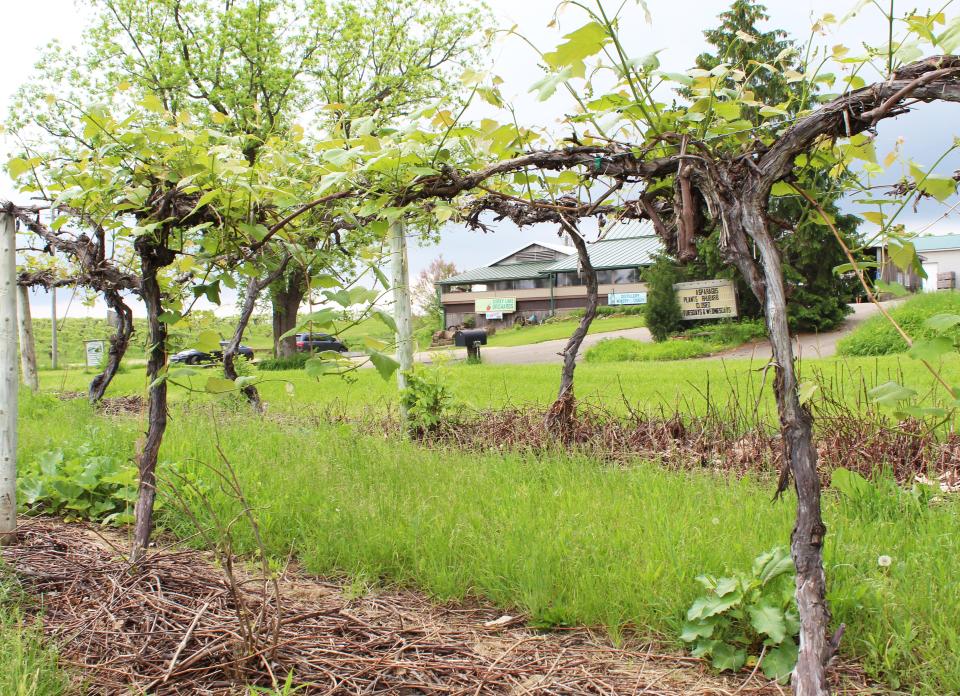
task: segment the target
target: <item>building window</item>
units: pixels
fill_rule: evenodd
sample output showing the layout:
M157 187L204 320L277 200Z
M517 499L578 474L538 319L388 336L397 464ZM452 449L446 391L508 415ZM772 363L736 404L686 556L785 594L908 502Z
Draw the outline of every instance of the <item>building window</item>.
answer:
M622 284L639 283L639 270L636 268L628 268L626 269L617 269L612 271L613 277L611 282L614 284Z

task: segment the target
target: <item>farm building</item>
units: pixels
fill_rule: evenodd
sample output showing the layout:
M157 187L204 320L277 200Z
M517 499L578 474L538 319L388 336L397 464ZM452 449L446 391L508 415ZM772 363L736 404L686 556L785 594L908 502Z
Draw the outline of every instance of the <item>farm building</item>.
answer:
M515 321L538 322L556 314L582 309L586 306L587 293L584 279L580 274L577 254L573 247L535 241L487 265L464 272L436 283L444 313L444 326L449 327L475 322L475 326L511 326ZM663 247L648 221L615 224L602 238L588 245L591 262L598 274L600 305L638 305L646 302L646 285L640 281L640 270L651 264Z
M912 240L927 278L921 278L918 274L898 268L889 257L886 247L882 246L875 247L878 265L878 277L887 282L897 282L909 290L929 292L939 290L958 289L957 279L960 274L960 234L922 237Z

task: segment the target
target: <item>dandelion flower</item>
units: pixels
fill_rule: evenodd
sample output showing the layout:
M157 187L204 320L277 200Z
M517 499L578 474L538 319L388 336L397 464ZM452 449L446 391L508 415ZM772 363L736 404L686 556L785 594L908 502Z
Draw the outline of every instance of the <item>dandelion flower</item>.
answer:
M880 555L877 560L878 566L886 568L892 565L893 559L888 555Z

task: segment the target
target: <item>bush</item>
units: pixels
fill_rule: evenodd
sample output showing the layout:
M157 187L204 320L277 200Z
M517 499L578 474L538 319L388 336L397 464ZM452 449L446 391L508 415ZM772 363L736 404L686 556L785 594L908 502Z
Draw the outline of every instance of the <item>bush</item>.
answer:
M67 457L62 449L45 451L23 465L17 481L18 496L29 510L41 509L48 514L62 515L68 520L101 520L106 523L133 523L133 507L137 497L137 470L134 465L118 457L93 455L89 445L84 445Z
M649 343L623 338L613 338L600 341L586 352L584 359L589 362L650 361L679 360L700 357L715 352L719 349L715 344L699 339L688 340L682 339L670 340L659 343Z
M695 579L708 591L690 606L680 639L694 645L693 656L708 658L716 669L737 671L744 666L749 658L756 664L763 650L763 659L759 666L768 678L785 681L795 666L798 652L796 637L799 633L800 621L794 598L795 590L794 565L786 548L778 547L755 558L750 574L742 573L720 578L709 575L700 575Z
M452 396L443 378L444 376L437 368L426 370L416 370L406 373L407 386L401 393L401 402L407 410L412 435L420 435L434 431L443 421L452 402Z
M942 313L960 314L960 292L952 291L943 291L914 296L901 305L890 310L891 316L901 325L908 335L915 339L930 339L942 333L924 326L924 322L932 316ZM839 341L837 348L839 354L851 356L873 356L886 355L904 352L909 348L886 318L879 314L866 321L849 335Z
M310 353L306 352L298 352L290 356L275 358L267 358L262 360L257 363L259 370L264 371L278 371L304 369L307 361L312 357Z
M645 314L647 326L650 330L655 341L660 342L667 340L671 334L678 330L682 319L681 310L673 286L676 281L676 271L670 260L661 256L648 268L644 274L648 287L646 310Z

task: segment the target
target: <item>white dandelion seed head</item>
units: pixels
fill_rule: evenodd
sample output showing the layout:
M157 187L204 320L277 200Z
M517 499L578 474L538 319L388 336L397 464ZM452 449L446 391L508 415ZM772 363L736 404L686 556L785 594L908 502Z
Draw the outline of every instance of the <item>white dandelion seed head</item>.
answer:
M888 555L880 555L877 560L878 566L883 567L888 567L892 565L893 559Z

